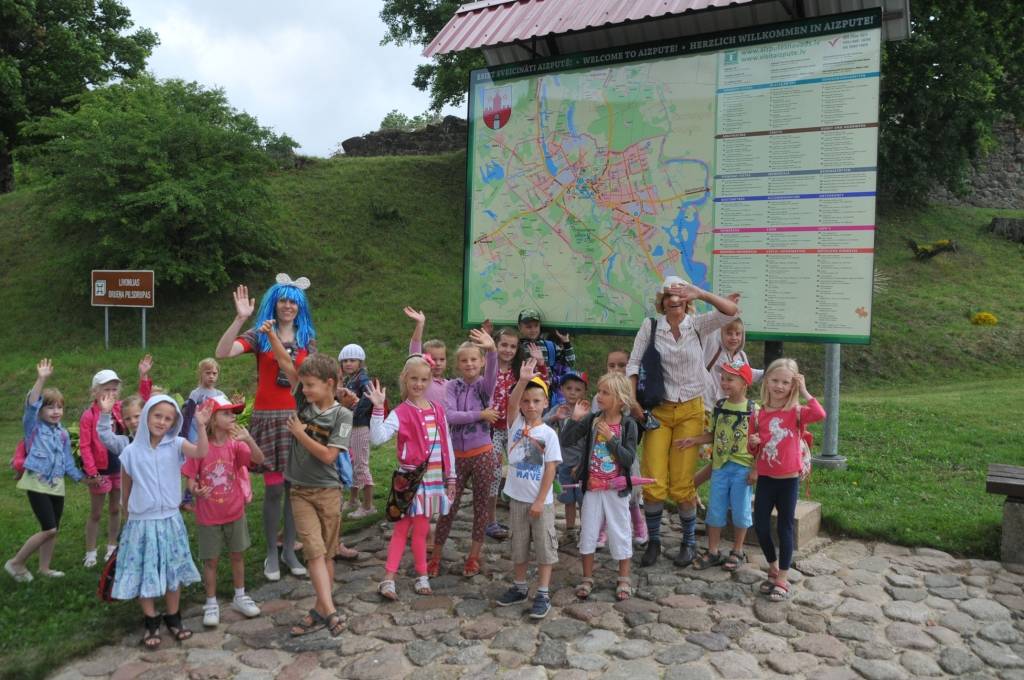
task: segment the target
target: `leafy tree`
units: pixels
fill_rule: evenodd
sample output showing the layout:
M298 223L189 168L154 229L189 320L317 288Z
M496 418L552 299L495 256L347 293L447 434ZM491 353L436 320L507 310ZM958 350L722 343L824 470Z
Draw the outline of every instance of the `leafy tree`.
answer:
M62 106L66 98L115 79L131 77L142 72L147 58L158 41L155 34L146 28L126 33L133 26L128 9L116 0L0 0L0 193L10 192L14 186L12 151L19 145L18 126L22 122L47 113L52 108Z
M159 283L213 291L230 282L231 274L243 269L266 266L281 244L271 222L274 211L265 175L275 166L271 153L295 144L289 138L276 136L249 115L230 108L223 91L177 80L158 81L147 75L90 91L73 99L74 111L59 111L24 126L23 131L35 143L22 146L17 157L28 164L31 176L44 178L55 243L65 252L71 269L80 274L94 267L154 268Z
M462 4L462 0L385 0L380 15L388 30L381 44L413 44L425 46L435 37ZM474 49L456 53L434 56L431 63L417 65L412 84L419 89L430 93L432 110L438 112L447 104L457 106L464 103L471 71L486 65L480 50Z
M1016 3L983 3L976 0L933 0L913 5L913 35L909 40L888 43L883 52L880 111L879 167L881 187L908 199L923 199L936 181L955 191L963 191L969 165L992 147L993 125L1008 116L1024 123L1024 15Z
M439 112L429 110L412 117L410 117L394 109L385 116L380 125L380 130L393 130L414 131L422 129L429 125L440 123L442 118Z

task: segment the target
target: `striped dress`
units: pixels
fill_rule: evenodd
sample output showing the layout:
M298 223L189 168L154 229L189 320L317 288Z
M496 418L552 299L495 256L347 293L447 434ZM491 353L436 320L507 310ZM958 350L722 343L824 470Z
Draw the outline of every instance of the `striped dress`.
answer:
M449 512L451 504L445 492L446 470L448 478L455 478L454 453L451 447L449 432L443 409L433 406L422 409L406 401L385 417L382 410L375 409L371 418L370 427L371 443L376 446L382 444L398 434L399 438L396 454L399 465L407 469L415 468L426 456L428 461L426 470L417 495L406 513L406 517L444 515ZM421 432L424 436L421 441L418 433L400 432L399 408L404 408L416 418Z

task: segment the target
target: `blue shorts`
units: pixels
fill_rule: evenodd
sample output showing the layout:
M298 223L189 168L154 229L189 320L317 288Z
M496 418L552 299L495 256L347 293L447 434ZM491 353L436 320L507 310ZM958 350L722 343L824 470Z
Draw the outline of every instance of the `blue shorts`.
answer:
M735 528L749 528L752 524L751 502L752 498L752 486L747 483L750 468L731 461L716 470L713 470L710 483L710 496L706 521L707 526L721 528L726 526L727 511L731 510L732 524Z
M574 465L559 464L557 468L557 481L563 487L562 491L558 494L557 499L560 503L567 504L574 503L578 505L582 502L583 494L580 488L564 488L567 484L576 484L577 482L572 475Z

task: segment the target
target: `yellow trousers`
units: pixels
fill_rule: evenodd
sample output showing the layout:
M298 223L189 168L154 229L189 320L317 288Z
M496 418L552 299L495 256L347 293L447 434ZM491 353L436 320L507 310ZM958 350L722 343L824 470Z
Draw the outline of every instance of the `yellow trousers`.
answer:
M682 449L675 447L674 440L700 436L705 430L705 416L702 397L696 397L682 403L664 402L650 411L660 424L660 428L645 433L642 442L641 471L643 476L657 480L643 487L645 503L660 504L669 498L676 503L694 502L697 497L693 479L698 458L698 446Z

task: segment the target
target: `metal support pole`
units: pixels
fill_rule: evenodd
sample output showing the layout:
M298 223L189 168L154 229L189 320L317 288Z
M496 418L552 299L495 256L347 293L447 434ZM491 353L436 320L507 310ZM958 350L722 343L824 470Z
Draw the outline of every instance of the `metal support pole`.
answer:
M766 369L775 359L783 357L784 347L782 341L764 341L764 365Z
M825 403L826 417L821 455L813 458L813 465L820 468L833 469L846 469L846 459L838 454L839 415L840 407L840 354L841 346L837 344L826 344L825 349Z
M142 306L141 311L141 339L142 349L146 349L146 308Z
M105 350L109 350L109 306L104 306L104 330Z

